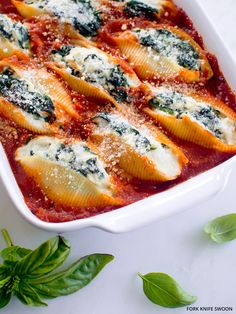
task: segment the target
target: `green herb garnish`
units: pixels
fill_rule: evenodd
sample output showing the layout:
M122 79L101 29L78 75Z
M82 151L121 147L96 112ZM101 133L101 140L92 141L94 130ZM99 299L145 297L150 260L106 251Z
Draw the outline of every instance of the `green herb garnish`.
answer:
M4 262L0 266L0 308L4 307L9 303L12 296L16 296L23 304L33 306L48 306L42 299L50 299L76 292L91 282L104 267L108 263L113 260L114 256L105 254L94 254L83 257L64 270L57 272L53 271L65 262L70 252L70 246L64 238L60 236L55 236L42 244L34 250L25 249L18 246L14 246L7 231L2 229L2 234L8 247L0 251L0 256Z
M236 239L236 214L232 213L234 214L230 214L223 216L219 217L211 221L207 224L205 225L204 229L205 233L209 234L211 238L214 242L221 243L227 242Z
M143 282L143 289L145 294L148 298L150 300L154 303L159 305L163 307L172 308L183 307L193 303L198 299L194 296L192 296L185 292L173 278L168 275L164 273L151 273L144 275L137 273L142 278Z

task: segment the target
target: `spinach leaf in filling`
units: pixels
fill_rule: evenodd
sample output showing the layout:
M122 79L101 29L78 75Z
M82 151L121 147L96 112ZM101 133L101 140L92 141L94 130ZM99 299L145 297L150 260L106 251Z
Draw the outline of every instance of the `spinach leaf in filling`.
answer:
M124 101L128 99L128 95L125 89L128 85L127 79L125 77L124 73L119 65L118 65L112 69L109 77L107 80L107 84L110 88L109 89L110 94L119 102L120 102Z
M193 116L200 122L210 131L218 138L221 139L223 138L223 134L220 130L219 128L220 120L220 112L209 106L204 106L206 107L201 107L193 113Z
M5 38L9 40L12 38L12 34L10 22L3 16L5 15L0 15L0 34Z
M126 12L130 15L134 17L142 15L153 15L153 13L158 13L158 11L157 9L150 6L149 5L139 1L134 0L130 0L132 1L127 2L125 9Z

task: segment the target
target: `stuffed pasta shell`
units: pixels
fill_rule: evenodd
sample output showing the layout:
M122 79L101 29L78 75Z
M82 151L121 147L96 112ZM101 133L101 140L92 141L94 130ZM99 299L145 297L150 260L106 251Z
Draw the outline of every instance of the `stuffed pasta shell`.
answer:
M107 173L101 160L92 146L79 140L68 140L45 136L39 136L29 142L24 146L20 147L16 152L15 158L29 175L33 178L40 187L49 198L64 205L73 206L98 206L115 205L119 203L115 196L114 187L111 176Z
M183 167L188 161L184 154L166 137L159 131L155 129L155 133L147 128L145 127L138 127L138 128L119 115L102 112L93 118L96 125L92 136L92 140L98 143L109 138L111 145L118 144L115 146L119 147L119 151L117 155L119 166L134 177L144 180L157 181L166 181L175 179L180 175Z
M144 28L135 28L117 34L114 39L122 53L126 55L127 59L134 64L135 70L138 75L141 79L151 79L157 77L161 77L165 79L178 79L185 82L193 82L211 78L213 74L211 67L202 48L186 33L178 28L164 25L163 25Z
M203 96L187 94L174 90L169 87L159 87L157 88L151 87L152 91L152 95L149 100L149 107L144 110L155 119L159 121L164 127L175 135L185 140L190 141L203 146L225 152L236 151L236 113L219 100L211 96Z
M72 88L90 98L100 100L108 101L119 107L119 103L123 102L128 100L128 90L131 88L137 88L141 83L132 68L123 61L111 56L99 49L85 44L84 46L63 46L58 50L52 52L52 59L53 63L48 64L50 68L63 77Z
M76 0L78 1L70 0L23 0L25 1L12 0L12 2L23 17L27 17L49 15L57 18L62 23L71 26L72 29L79 31L80 34L84 36L93 36L97 34L97 31L101 24L102 19L101 14L99 10L99 3L94 0Z
M30 44L30 38L28 30L26 26L22 23L18 21L15 21L11 18L5 14L0 14L0 58L2 59L11 55L15 53L14 52L19 50L25 52L23 53L29 54Z
M48 133L55 132L58 128L66 119L65 112L66 112L72 116L77 116L77 112L73 108L73 104L71 99L61 82L59 82L57 78L43 69L41 69L30 63L28 58L25 67L15 56L12 58L5 59L0 62L0 113L24 128L40 133Z
M167 11L171 13L172 13L176 12L176 8L174 4L171 0L124 0L123 3L124 11L129 15L133 17L139 17L140 15L144 15L148 17L158 17L162 14Z

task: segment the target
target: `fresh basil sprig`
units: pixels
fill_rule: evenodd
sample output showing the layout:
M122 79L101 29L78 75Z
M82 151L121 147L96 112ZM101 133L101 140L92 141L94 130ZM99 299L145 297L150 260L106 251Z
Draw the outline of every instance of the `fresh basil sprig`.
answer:
M159 305L163 307L172 308L184 307L193 303L197 300L197 298L186 293L174 279L168 275L164 273L149 273L145 275L138 273L138 275L142 278L143 282L143 289L146 296L150 300L154 303Z
M236 239L236 214L232 213L224 216L219 217L211 221L207 224L205 225L204 229L205 233L209 234L211 238L214 242L221 243L227 242Z
M94 254L83 257L64 270L55 273L53 271L61 265L67 258L70 252L70 245L62 236L55 236L42 244L34 250L22 248L18 246L14 246L6 230L2 230L2 234L8 247L0 251L0 256L3 261L0 265L0 308L4 307L9 303L12 296L15 295L23 304L33 306L47 306L43 299L52 299L56 297L73 293L79 290L91 282L104 267L104 266L115 258L111 255L105 254Z

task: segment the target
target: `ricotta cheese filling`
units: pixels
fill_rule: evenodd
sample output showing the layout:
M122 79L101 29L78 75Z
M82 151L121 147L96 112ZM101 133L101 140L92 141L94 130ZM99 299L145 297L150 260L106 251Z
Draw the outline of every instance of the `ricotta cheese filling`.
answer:
M21 49L29 49L30 45L29 35L27 29L23 24L19 22L15 22L8 17L8 16L4 14L0 14L0 36L6 40L10 40L9 41L14 44Z
M63 140L51 137L43 136L45 137L39 137L32 140L27 144L21 148L21 155L25 157L35 156L44 159L51 161L61 166L69 169L74 171L102 188L104 188L109 185L109 176L106 171L102 162L99 158L88 146L85 142L79 141L69 144L65 143Z
M93 118L94 122L97 124L98 132L104 134L114 134L122 139L122 143L123 142L131 147L136 151L139 155L146 156L150 159L158 170L165 175L170 177L175 176L180 172L180 167L177 156L174 153L166 144L159 142L151 135L149 130L145 128L138 129L132 125L126 120L117 115L107 113L103 112L104 113L100 113Z
M41 0L35 1L27 0L26 4L40 9L59 18L62 23L67 23L71 25L75 28L79 30L82 35L87 36L92 36L97 34L97 30L100 26L101 19L97 2L92 0Z
M110 94L118 101L122 101L126 100L128 96L125 88L134 87L138 86L137 82L124 72L120 66L121 65L116 64L104 53L95 48L73 47L67 46L63 46L60 50L56 51L53 56L53 60L58 63L65 67L67 67L67 71L71 74L84 80L96 86L104 89Z
M49 123L53 123L56 118L54 112L55 108L53 102L50 97L36 90L33 84L23 79L18 78L10 69L5 69L0 75L0 95L7 99L10 102L27 114L26 117L32 116L32 120L40 120Z
M197 100L192 97L183 94L164 87L158 88L152 88L153 93L154 91L155 97L150 100L150 104L160 113L170 115L174 115L177 119L181 119L183 116L187 115L192 121L196 122L206 129L216 137L226 144L232 145L236 145L236 122L229 118L224 114L218 110L214 109L209 103Z
M137 38L142 46L147 47L148 52L153 56L155 61L155 54L158 61L158 56L163 56L169 58L182 67L186 68L190 70L201 70L201 61L198 52L194 48L187 40L183 40L173 33L166 29L157 29L151 28L143 29L135 28L132 32Z

